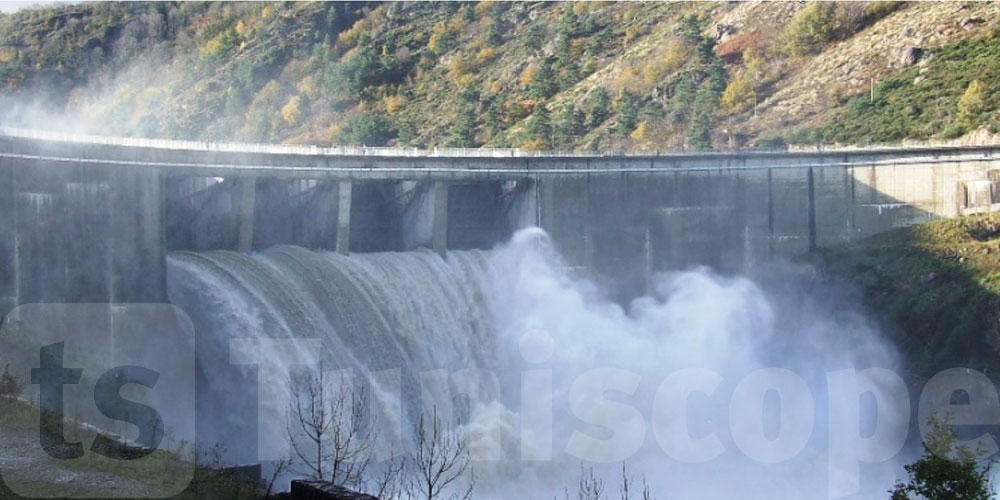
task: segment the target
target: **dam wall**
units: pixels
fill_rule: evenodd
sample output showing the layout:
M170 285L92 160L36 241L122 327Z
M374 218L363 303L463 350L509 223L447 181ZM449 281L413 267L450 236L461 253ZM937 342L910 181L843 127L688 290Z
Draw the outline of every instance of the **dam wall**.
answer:
M799 152L758 152L611 156L526 153L508 150L420 151L383 149L313 148L93 138L0 129L0 309L4 314L19 304L38 302L165 302L165 258L172 251L230 250L249 253L284 244L344 253L489 248L507 239L518 227L539 226L548 232L569 265L601 282L619 300L645 293L651 272L708 264L728 272L937 218L1000 209L997 187L1000 158L999 147L927 148Z

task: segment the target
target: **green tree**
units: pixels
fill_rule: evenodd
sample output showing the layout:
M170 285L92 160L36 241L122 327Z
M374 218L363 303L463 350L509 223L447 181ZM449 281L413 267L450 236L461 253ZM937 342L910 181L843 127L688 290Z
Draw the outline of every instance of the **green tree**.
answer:
M601 125L610 116L609 103L609 97L607 91L602 87L597 87L588 97L586 102L590 110L587 122L588 127L595 128Z
M989 475L992 462L981 463L982 456L964 446L957 445L957 439L947 424L938 420L932 420L930 433L924 439L925 454L913 463L905 466L908 478L907 483L897 482L891 492L891 500L989 500L993 498Z
M552 65L552 63L549 59L545 59L538 66L530 82L528 91L530 96L538 98L546 99L552 96L558 91L558 87Z
M475 146L476 125L476 105L478 98L478 93L470 86L463 88L459 94L459 103L457 116L451 131L449 139L445 142L447 147L471 147Z
M338 136L338 143L343 145L362 146L383 146L394 136L394 132L388 119L380 113L365 113L356 115L347 119Z
M675 118L684 118L688 116L695 99L697 87L693 78L690 74L686 73L680 77L675 85L672 97L670 101L670 109Z
M467 3L463 5L460 11L462 18L467 21L472 22L476 20L476 17L473 5L471 3Z
M582 127L583 117L572 102L567 102L562 106L553 126L553 144L555 148L571 150L578 134Z
M706 84L698 89L692 108L691 122L688 133L688 146L694 149L703 150L712 148L712 134L715 124L716 113L718 106L718 98L715 92Z
M525 31L524 38L524 45L530 50L539 50L543 45L545 37L545 24L540 20L529 25Z
M504 29L502 20L496 17L494 17L490 23L487 32L487 40L489 44L494 46L501 45L503 42Z
M715 45L716 43L714 39L710 37L705 37L696 47L696 56L699 63L706 64L712 61L715 57Z
M691 13L682 17L678 30L678 34L690 45L696 46L701 43L701 26L696 14Z
M635 128L638 122L638 106L636 97L624 88L619 94L615 101L614 106L617 116L616 129L619 134L623 136L629 135Z
M484 116L484 127L489 136L492 141L502 134L505 127L504 112L504 105L507 101L507 95L502 93L496 95L489 99Z
M526 133L529 141L535 146L534 149L551 149L552 145L551 141L552 133L551 123L549 113L545 105L539 104L534 109L526 124Z

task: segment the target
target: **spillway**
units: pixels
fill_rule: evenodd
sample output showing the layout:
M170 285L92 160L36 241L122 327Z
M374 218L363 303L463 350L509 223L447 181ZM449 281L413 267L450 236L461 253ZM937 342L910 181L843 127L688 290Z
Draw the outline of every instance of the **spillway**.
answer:
M826 391L826 374L842 368L895 367L896 355L875 329L826 289L811 289L808 269L770 269L771 278L756 281L700 268L655 275L651 292L624 307L605 297L597 286L573 276L542 230L528 228L493 250L450 251L444 256L428 251L344 255L283 245L249 255L225 251L172 253L169 257L168 288L171 301L191 316L198 335L198 444L225 443L233 461L276 459L286 454L289 373L302 366L349 371L371 390L372 407L394 452L405 449L421 414L439 408L451 428L464 430L472 445L481 497L498 498L564 489L579 471L579 463L627 462L640 473L664 472L652 480L654 488L722 499L733 483L713 483L707 477L722 473L741 485L748 498L798 498L840 473L826 460L826 427L850 418L855 404ZM742 419L732 420L730 395L748 375L774 367L796 375L812 390L812 398L763 403L763 421L815 422L815 428L780 467L746 456L737 439L727 434L741 429ZM660 392L674 374L705 369L719 376L719 386L711 395L692 396L688 425L664 413ZM670 446L671 435L719 435L721 450L709 465L676 459L688 451ZM865 470L863 484L882 484L897 464L891 461ZM258 346L257 359L233 351L248 343ZM907 413L894 403L878 409L890 417ZM788 491L772 492L774 481L785 481ZM815 417L814 401L829 414Z

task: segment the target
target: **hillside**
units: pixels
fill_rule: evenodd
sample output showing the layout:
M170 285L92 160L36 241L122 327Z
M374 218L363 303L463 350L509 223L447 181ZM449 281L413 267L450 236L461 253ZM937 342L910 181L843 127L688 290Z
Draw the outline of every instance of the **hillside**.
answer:
M1000 349L1000 248L1000 214L993 213L936 221L875 236L855 245L822 251L813 258L832 278L858 284L863 301L873 315L883 319L885 329L907 359L907 366L919 377L928 377L946 368L970 367L995 376L1000 368L996 354Z
M777 2L683 3L184 3L89 3L30 9L0 17L0 123L50 129L150 137L297 143L603 150L719 149L792 143L852 143L985 137L1000 129L1000 3L880 2L808 3Z

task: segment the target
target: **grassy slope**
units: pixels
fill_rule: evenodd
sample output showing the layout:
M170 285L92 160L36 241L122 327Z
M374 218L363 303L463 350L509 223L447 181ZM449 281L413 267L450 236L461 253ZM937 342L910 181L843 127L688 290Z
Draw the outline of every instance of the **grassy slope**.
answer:
M817 257L827 271L835 277L858 283L863 288L866 305L884 321L887 331L903 352L911 369L924 378L945 368L969 367L984 371L993 376L1000 374L1000 357L997 353L1000 340L1000 214L985 214L937 221L876 236L856 245L821 252Z
M414 145L523 146L535 138L526 130L532 109L545 105L554 125L563 106L572 104L585 121L572 136L555 138L555 148L664 149L690 145L694 116L691 99L678 105L677 84L685 74L703 85L711 60L699 59L696 44L682 35L682 18L696 15L704 38L714 38L719 25L733 28L711 56L724 58L729 85L743 84L735 102L710 109L714 145L725 148L731 132L739 142L812 142L826 130L825 139L863 142L955 134L955 108L971 77L981 78L990 92L980 120L985 127L996 122L996 37L991 38L1000 4L912 3L887 9L877 3L839 4L827 22L829 30L813 49L794 55L783 52L785 31L791 31L802 4L768 3L580 3L425 3L353 4L293 3L74 4L0 15L0 103L9 117L27 102L39 100L56 113L69 109L73 119L40 119L32 124L51 127L56 122L77 130L149 136L322 144L351 143ZM636 96L639 115L634 125L618 127L623 115L612 103L608 119L591 122L590 94L605 88L612 102L623 88ZM900 71L891 69L890 55L915 44L932 52L928 65ZM547 60L555 63L555 92L537 93L529 75ZM866 94L869 78L881 83L876 107L849 104L853 95ZM758 52L765 65L752 71L740 54L748 47ZM457 124L470 114L472 132L455 140ZM577 68L569 72L558 62L562 49ZM752 89L761 105L755 118L748 98Z
M4 464L7 476L0 480L0 499L24 498L13 494L8 484L20 491L32 491L38 497L58 497L67 490L54 476L73 477L77 474L90 479L87 484L74 484L73 492L82 492L96 498L102 498L114 493L121 495L124 482L127 490L139 496L150 497L162 496L164 491L177 491L175 481L187 481L191 464L182 461L176 454L161 449L142 459L140 467L136 467L136 462L123 461L87 452L86 459L63 461L45 456L37 457L28 452L14 462L21 465ZM259 486L242 478L199 466L194 473L194 478L180 494L173 497L179 500L192 500L226 498L256 498L261 496ZM19 447L17 443L26 439L36 443L39 411L37 406L0 397L0 450L10 453L9 447ZM65 429L67 441L89 443L97 434L67 421ZM101 485L109 479L117 484L115 491ZM27 451L18 448L18 452Z

